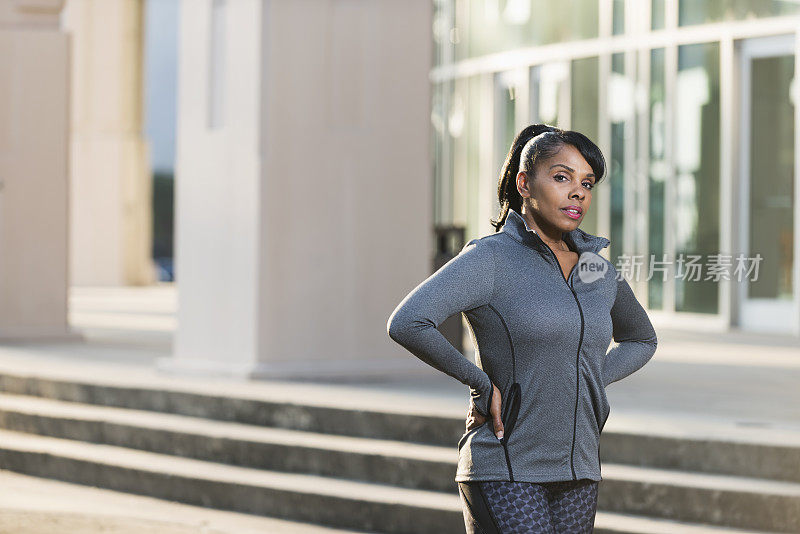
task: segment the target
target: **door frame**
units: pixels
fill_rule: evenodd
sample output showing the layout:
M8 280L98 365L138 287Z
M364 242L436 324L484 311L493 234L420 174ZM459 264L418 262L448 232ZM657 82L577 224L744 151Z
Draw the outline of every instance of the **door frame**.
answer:
M736 104L739 116L737 143L739 147L737 166L736 208L739 214L735 221L736 246L734 255L747 253L749 233L750 137L751 85L751 63L753 59L794 54L795 64L794 81L798 79L798 42L794 33L786 34L742 39L737 43L738 97ZM797 98L797 80L793 90L795 103L794 168L794 196L793 231L794 235L793 266L793 299L787 302L776 302L772 299L747 299L748 282L740 283L732 279L735 295L737 325L746 330L791 334L800 334L800 237L800 184L798 179L800 168L800 143L798 139L800 135L800 106Z

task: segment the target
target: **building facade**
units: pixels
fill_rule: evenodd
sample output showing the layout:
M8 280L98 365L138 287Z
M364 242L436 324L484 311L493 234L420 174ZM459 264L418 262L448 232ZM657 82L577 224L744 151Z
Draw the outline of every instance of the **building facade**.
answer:
M798 122L796 73L800 4L794 2L718 0L579 0L555 3L544 0L438 0L434 1L432 91L432 144L435 224L440 227L463 227L466 239L494 232L488 221L499 212L496 190L500 169L516 132L530 123L545 123L584 133L598 144L606 157L609 172L596 190L582 228L612 240L606 254L623 272L658 325L722 331L733 329L800 335L800 248L797 127Z

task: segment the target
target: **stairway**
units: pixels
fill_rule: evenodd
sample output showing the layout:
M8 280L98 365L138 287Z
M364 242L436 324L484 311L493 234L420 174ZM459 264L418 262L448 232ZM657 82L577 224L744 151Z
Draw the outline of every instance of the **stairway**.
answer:
M17 472L227 510L271 516L366 532L426 534L460 533L465 530L454 476L457 458L456 444L463 430L464 419L382 410L362 410L317 403L220 394L197 386L171 387L95 379L68 378L0 370L0 467ZM800 532L800 445L699 439L678 432L651 434L605 429L601 444L602 473L596 533Z

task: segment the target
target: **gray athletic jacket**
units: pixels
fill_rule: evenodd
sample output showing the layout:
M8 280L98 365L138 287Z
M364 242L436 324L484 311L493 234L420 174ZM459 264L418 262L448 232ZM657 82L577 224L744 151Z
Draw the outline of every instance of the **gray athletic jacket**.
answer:
M458 443L459 460L455 480L558 481L583 479L602 480L599 457L599 437L610 411L604 387L640 369L655 354L657 339L653 326L624 277L620 276L612 263L597 254L611 242L578 228L563 235L566 242L581 258L566 278L554 253L518 212L511 209L501 231L469 241L460 253L416 287L398 305L387 321L387 334L421 360L470 387L470 399L477 410L488 417L487 422L464 433ZM448 317L461 311L465 315L476 350L477 366L450 344L436 328ZM502 394L504 438L498 441L488 411L494 383ZM608 350L612 337L618 344Z

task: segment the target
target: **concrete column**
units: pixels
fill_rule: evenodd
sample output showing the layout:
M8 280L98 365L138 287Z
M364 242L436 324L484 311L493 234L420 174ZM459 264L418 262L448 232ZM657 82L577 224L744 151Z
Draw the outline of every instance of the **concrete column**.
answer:
M153 283L157 277L152 260L152 182L149 169L148 148L144 136L143 31L144 0L67 0L63 19L64 27L72 36L71 124L70 259L70 282L75 285L141 285Z
M292 376L358 376L430 369L388 339L385 321L398 301L430 272L432 252L432 181L429 149L431 30L432 6L428 0L302 0L287 2L263 0L189 1L181 3L176 180L176 273L179 290L179 310L173 357L159 362L160 368L183 372L209 372L251 377Z
M0 0L0 341L35 339L61 339L77 337L67 325L68 259L67 219L68 215L68 76L69 38L59 28L59 18L63 2L55 0Z

